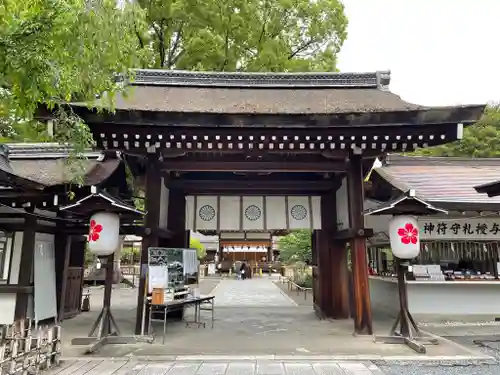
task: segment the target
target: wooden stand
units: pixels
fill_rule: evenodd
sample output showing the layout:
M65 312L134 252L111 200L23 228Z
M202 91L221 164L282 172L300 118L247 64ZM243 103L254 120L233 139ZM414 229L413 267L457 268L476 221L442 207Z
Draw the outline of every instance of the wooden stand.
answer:
M115 320L111 311L111 297L113 278L113 262L114 254L102 259L101 265L106 268L105 288L103 302L103 307L97 319L94 323L91 329L88 337L78 338L74 338L72 341L72 345L91 345L86 349L85 354L90 354L100 349L103 345L110 344L132 344L137 342L137 338L134 336L120 336L120 332Z
M402 264L400 259L396 259L397 272L398 276L398 286L400 305L400 311L397 318L392 327L388 336L381 336L375 337L375 342L382 342L388 344L404 344L419 353L424 354L426 353L426 348L423 344L430 344L434 345L438 344L438 340L428 337L424 337L421 333L408 309L408 298L406 282L406 275L408 264Z

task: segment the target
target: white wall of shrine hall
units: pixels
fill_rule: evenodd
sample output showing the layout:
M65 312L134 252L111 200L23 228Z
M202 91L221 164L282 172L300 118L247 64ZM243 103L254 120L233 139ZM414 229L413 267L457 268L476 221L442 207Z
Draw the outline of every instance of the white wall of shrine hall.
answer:
M58 317L57 316L55 260L55 250L54 235L46 233L36 233L35 237L33 266L32 270L21 269L21 256L24 237L24 233L20 231L13 232L2 230L2 224L9 224L22 223L24 219L20 218L0 218L0 284L7 285L18 285L20 275L25 272L30 272L31 283L34 287L34 292L30 295L27 316L37 321ZM16 302L16 293L0 293L0 324L13 324ZM35 210L35 213L47 216L54 216L51 212ZM38 220L39 224L46 226L54 226L52 222ZM0 207L0 212L8 210L8 208Z

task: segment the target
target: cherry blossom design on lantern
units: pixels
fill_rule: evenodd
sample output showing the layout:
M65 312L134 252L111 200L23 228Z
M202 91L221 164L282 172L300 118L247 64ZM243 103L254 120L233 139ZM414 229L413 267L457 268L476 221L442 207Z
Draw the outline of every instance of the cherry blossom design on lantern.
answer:
M415 228L413 224L407 222L403 228L399 228L397 233L401 238L401 242L404 244L417 244L418 238L418 232L417 228Z
M90 223L90 228L89 232L88 241L96 241L100 238L100 234L99 233L103 230L103 226L101 224L97 224L95 220L91 220Z

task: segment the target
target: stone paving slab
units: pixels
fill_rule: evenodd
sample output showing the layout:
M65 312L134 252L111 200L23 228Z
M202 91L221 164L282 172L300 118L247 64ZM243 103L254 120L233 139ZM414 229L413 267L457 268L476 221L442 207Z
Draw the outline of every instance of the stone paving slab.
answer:
M215 297L216 302L218 306L231 307L238 307L249 306L256 307L261 306L272 307L283 306L281 307L296 306L298 305L280 289L271 279L265 277L246 280L222 279L212 292Z
M198 362L190 361L152 362L89 360L77 360L73 361L63 361L60 366L43 373L47 375L385 375L375 364L369 362L337 362L327 361L321 362L309 361L291 362L269 361Z

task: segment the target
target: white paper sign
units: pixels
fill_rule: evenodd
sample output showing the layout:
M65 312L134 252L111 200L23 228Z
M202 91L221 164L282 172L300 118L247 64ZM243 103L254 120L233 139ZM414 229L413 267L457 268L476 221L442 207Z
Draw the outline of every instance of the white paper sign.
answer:
M160 288L165 289L168 285L168 268L165 266L149 266L148 279L148 287L149 293L152 293L153 288Z

